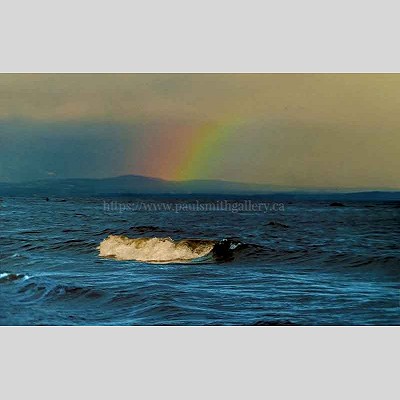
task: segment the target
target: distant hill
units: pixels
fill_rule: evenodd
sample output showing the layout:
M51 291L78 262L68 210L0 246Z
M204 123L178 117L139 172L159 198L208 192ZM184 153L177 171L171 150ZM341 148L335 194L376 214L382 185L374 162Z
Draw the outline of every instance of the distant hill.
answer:
M118 177L99 179L51 179L20 183L0 183L0 196L55 196L59 197L94 196L119 196L145 194L185 195L196 194L225 195L267 195L271 198L289 199L344 200L400 200L400 191L376 191L347 193L331 190L299 189L273 185L250 184L218 180L204 180L172 181L135 175L127 175Z
M270 192L274 190L283 190L282 188L273 186L249 184L215 180L170 181L161 179L134 175L127 175L118 177L99 179L51 179L20 183L0 183L0 195L44 195L73 196L80 195L84 196L103 195L134 194L189 194L208 193L212 194L225 193L235 193L239 194L248 193L261 193Z

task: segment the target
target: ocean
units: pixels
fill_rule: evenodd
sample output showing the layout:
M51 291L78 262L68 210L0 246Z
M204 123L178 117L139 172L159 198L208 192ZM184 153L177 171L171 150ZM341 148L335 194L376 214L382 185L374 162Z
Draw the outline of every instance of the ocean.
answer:
M335 204L325 201L295 201L271 202L267 196L248 197L188 196L174 197L170 195L98 198L3 197L0 203L0 325L312 325L400 325L400 206L398 202L348 202Z

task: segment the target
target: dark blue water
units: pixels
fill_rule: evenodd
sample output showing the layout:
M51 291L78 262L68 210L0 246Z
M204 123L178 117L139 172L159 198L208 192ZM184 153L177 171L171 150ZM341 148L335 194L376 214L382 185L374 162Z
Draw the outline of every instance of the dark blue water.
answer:
M47 202L42 198L4 198L0 205L0 325L275 325L400 325L400 207L394 203L346 203L345 207L332 207L326 202L285 203L279 210L259 211L203 211L186 209L176 213L176 204L192 203L195 199L148 198L128 200L136 202L172 204L172 210L105 210L103 199L51 199ZM241 243L226 257L199 262L152 264L98 257L97 245L110 234L125 235L129 237L170 237L174 239L197 238L215 240L229 239L231 243ZM268 202L268 199L258 199L254 202Z

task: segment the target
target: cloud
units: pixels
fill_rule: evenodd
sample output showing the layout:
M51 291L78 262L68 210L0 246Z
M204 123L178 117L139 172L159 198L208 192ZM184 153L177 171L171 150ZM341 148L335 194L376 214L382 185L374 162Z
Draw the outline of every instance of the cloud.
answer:
M1 74L0 79L0 118L16 118L39 119L49 121L77 120L128 121L165 119L195 121L227 119L237 116L251 120L259 118L278 118L351 124L363 124L370 123L388 125L399 124L398 110L400 106L400 76L396 74Z
M0 74L0 180L18 180L49 176L54 171L58 177L99 177L133 173L171 178L178 159L185 157L192 140L201 126L209 122L226 123L239 120L241 125L217 151L204 155L202 172L192 178L215 178L298 186L375 187L400 187L400 79L399 74Z

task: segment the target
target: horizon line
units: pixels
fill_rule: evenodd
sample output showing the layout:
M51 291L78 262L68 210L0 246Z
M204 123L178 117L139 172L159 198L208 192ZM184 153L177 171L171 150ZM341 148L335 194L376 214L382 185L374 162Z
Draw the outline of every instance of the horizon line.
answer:
M159 177L137 174L124 174L122 175L104 177L59 177L55 176L51 177L18 181L0 181L0 184L24 184L36 182L49 181L78 180L94 180L98 181L112 179L116 179L126 177L137 177L152 180L156 180L171 183L200 182L221 182L251 186L260 186L280 188L286 191L290 190L319 191L317 190L326 191L330 190L333 191L344 191L348 190L353 191L365 191L369 192L384 191L399 192L400 188L386 187L356 187L340 186L331 187L327 186L323 187L315 186L294 186L282 184L234 181L223 179L191 179L177 180L173 179L171 180Z

